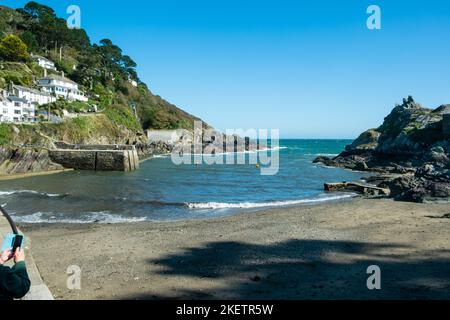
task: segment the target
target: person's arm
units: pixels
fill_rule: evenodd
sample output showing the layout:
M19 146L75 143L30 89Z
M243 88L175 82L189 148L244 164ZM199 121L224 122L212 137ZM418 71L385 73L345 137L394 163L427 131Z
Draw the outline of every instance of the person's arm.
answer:
M3 276L1 281L0 286L1 291L9 295L15 299L19 299L23 297L27 294L29 290L31 285L26 268L25 262L25 258L23 249L18 248L14 256L15 260L15 266L11 269L7 270Z

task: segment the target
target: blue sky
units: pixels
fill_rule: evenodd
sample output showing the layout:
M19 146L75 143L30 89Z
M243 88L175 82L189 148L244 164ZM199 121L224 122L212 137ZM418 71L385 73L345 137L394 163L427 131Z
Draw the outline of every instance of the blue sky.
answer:
M434 108L450 101L450 3L444 0L412 1L347 0L343 1L266 1L242 0L142 1L42 0L38 2L52 6L60 16L67 16L66 9L71 4L79 4L82 14L82 25L95 43L103 38L110 38L138 63L138 69L141 79L148 84L152 91L189 112L198 116L219 129L236 128L279 128L283 138L354 138L365 129L378 126L395 104L411 93L419 103ZM366 26L366 8L372 4L379 5L382 11L382 30L369 31ZM13 7L21 7L29 1L13 0L1 0L1 4Z

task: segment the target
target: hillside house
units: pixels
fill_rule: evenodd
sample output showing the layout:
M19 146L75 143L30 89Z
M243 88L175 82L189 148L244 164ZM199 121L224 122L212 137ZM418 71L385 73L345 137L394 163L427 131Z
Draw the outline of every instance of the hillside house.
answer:
M44 57L36 55L34 55L33 58L37 61L38 65L45 69L52 70L56 71L57 69L54 62Z
M138 86L138 82L130 76L128 78L128 84L129 82L132 86L136 87Z
M34 104L30 102L25 99L14 96L10 96L6 97L3 93L0 97L0 122L28 123L33 123L36 119L36 109Z
M147 138L149 143L157 143L161 142L171 144L182 142L193 142L193 133L187 130L183 129L178 129L176 130L147 130L146 132Z
M56 95L58 97L62 97L66 100L87 102L88 99L83 92L79 90L79 85L75 82L63 76L54 75L50 75L40 79L36 82L43 92Z
M34 89L17 85L10 85L9 89L9 93L10 95L25 99L32 103L39 105L42 105L50 103L56 101L56 97L53 96L47 93Z
M12 102L13 106L13 121L11 122L21 122L30 123L35 122L36 112L35 104L34 104L23 98L21 98L14 96L9 96L8 99Z
M4 95L0 95L0 123L7 122L13 122L14 114L14 110L12 102L5 96Z

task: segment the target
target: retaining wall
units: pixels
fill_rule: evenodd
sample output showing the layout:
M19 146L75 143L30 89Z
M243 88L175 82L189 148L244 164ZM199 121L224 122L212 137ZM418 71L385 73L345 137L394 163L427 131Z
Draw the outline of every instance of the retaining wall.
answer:
M58 149L49 151L49 155L52 161L61 165L66 168L78 170L107 171L133 171L139 169L139 158L135 146L105 146L107 145L98 146L88 145L84 146L64 145L65 149Z

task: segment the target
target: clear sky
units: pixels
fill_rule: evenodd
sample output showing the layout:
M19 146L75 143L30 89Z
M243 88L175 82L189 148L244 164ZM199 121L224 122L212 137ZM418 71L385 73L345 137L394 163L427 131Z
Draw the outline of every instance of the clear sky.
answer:
M389 0L302 1L222 0L101 1L85 0L42 0L37 2L52 6L60 16L67 17L66 8L73 3L81 6L82 26L95 43L103 38L110 38L138 63L139 76L155 93L222 130L229 128L278 128L284 138L354 138L365 129L378 126L394 105L410 93L420 103L433 108L450 101L450 2L434 0L423 1ZM379 5L382 11L382 30L368 30L366 8L372 4ZM21 7L29 1L15 0L0 0L1 4L13 7Z

